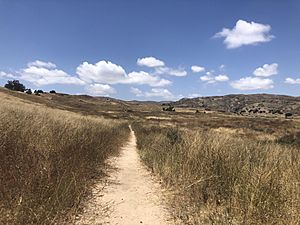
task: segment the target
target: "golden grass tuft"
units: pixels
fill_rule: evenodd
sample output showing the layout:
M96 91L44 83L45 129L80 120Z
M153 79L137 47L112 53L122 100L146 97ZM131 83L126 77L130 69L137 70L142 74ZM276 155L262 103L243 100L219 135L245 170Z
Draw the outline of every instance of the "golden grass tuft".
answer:
M300 160L299 145L284 145L274 141L262 141L230 132L221 132L211 129L198 129L193 131L185 129L165 128L143 125L135 123L133 127L137 136L137 142L141 157L145 164L161 177L165 185L176 190L171 203L174 207L174 216L188 224L300 224Z
M51 109L40 105L27 104L13 97L0 98L0 224L62 224L70 211L75 212L80 202L86 194L93 178L100 176L99 169L107 157L113 154L117 154L120 146L127 138L129 131L126 123L100 118L80 115L66 111Z

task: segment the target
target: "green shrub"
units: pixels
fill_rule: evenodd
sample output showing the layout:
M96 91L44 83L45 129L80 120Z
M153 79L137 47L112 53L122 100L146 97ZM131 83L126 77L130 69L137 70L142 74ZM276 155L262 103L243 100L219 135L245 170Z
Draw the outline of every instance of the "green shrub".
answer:
M26 87L22 84L18 81L20 80L15 80L11 81L7 81L7 85L6 83L4 87L11 90L16 91L24 92L26 89Z

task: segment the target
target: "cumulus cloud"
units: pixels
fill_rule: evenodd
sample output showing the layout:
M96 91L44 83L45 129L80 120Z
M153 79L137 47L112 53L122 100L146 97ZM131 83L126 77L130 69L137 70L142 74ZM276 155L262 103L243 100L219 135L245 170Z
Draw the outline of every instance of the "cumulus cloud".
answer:
M183 68L175 69L167 67L159 67L155 68L155 74L161 75L165 74L166 75L176 76L180 77L188 75L187 74L187 73Z
M229 77L227 75L223 75L221 74L219 75L214 78L215 80L220 82L224 82L229 80Z
M5 73L7 72L0 71L0 78L16 78L16 76L10 73Z
M155 98L169 100L173 100L175 98L173 94L167 89L159 88L153 88L149 91L146 91L144 92L137 88L133 88L133 86L130 91L136 96L138 97Z
M148 73L143 71L137 72L134 71L134 72L129 73L126 77L126 79L119 83L134 84L140 84L138 85L146 84L153 87L159 87L166 86L171 84L171 81L164 79L162 79L156 76L153 76Z
M236 23L235 27L233 29L223 28L221 32L219 32L213 37L220 38L225 38L224 42L227 48L231 49L240 47L244 45L255 45L259 43L262 43L271 41L274 37L274 36L269 34L271 27L270 25L257 23L253 22L249 22L242 20L238 20Z
M236 89L243 90L253 90L264 89L264 90L273 88L273 81L270 79L263 78L257 77L246 77L235 81L231 82L231 86Z
M143 58L138 58L137 63L139 66L154 67L158 67L163 66L166 64L161 60L157 59L154 57L145 57Z
M267 77L278 74L278 64L276 63L272 63L274 64L264 64L263 66L256 69L255 70L253 73L255 76Z
M210 75L203 75L205 76L201 76L200 79L201 81L208 82L212 83L215 82L214 77Z
M143 58L138 58L137 63L140 66L144 66L149 67L154 69L154 73L151 74L156 75L165 75L178 76L178 77L187 75L187 72L183 69L185 68L180 68L176 69L165 66L165 63L161 60L157 59L154 57L147 57Z
M127 74L124 69L120 66L108 61L100 61L95 64L91 64L87 62L82 63L81 65L77 67L77 73L82 80L88 83L93 83L93 82L97 83L114 84L137 84L141 85L143 84L155 87L159 87L164 86L171 84L171 81L164 79L162 79L157 76L150 75L149 73L143 71L137 72L132 72Z
M56 64L49 62L45 62L38 60L27 64L27 67L19 71L15 72L16 75L0 71L0 77L5 78L12 78L24 80L32 83L38 86L57 84L87 85L87 90L91 90L92 92L97 94L106 93L113 93L109 85L116 84L127 84L148 85L152 87L163 87L171 84L172 82L155 75L143 71L127 73L122 67L109 61L100 61L94 64L84 62L77 67L76 71L77 75L73 76L70 75L64 71L56 68Z
M152 88L150 92L145 92L145 96L148 97L161 97L161 98L170 100L174 98L173 94L167 89L156 88Z
M286 78L285 81L285 83L290 84L300 84L300 78L295 78L297 79L291 78Z
M54 63L41 61L39 60L37 60L33 62L29 62L27 65L28 67L32 67L45 68L51 69L56 68L56 65Z
M95 64L91 64L87 62L82 63L82 64L77 67L76 72L79 76L79 78L88 83L94 83L92 82L100 83L115 84L120 82L121 81L125 80L126 76L126 72L125 71L122 67L111 62L102 60L103 61L100 61Z
M19 72L19 76L18 78L32 83L38 86L40 86L52 84L66 84L83 85L86 83L77 77L72 76L68 74L62 70L56 69L56 65L52 63L48 63L40 61L34 61L36 62L28 63L28 67L24 69Z
M206 71L205 70L205 68L200 66L195 65L191 66L191 68L192 72L197 73Z
M137 88L131 87L130 92L134 94L135 96L140 97L144 96L143 92L139 89Z
M200 77L200 80L207 83L223 82L225 82L229 80L229 78L227 75L223 74L222 74L215 76L210 72L207 72L206 75Z
M109 85L107 84L102 84L94 83L96 84L91 84L85 87L85 89L89 94L94 95L104 95L109 96L107 95L112 94L116 93L115 89Z

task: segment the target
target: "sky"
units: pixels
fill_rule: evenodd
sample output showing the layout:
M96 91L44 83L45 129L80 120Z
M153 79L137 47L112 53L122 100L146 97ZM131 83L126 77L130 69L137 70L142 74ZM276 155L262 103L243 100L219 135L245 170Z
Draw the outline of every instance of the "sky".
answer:
M155 100L175 100L185 97L191 97L234 94L270 93L300 96L300 0L177 0L74 0L0 0L0 85L2 86L9 80L17 79L31 89L53 90L71 94L86 94L96 96L109 96L120 99Z

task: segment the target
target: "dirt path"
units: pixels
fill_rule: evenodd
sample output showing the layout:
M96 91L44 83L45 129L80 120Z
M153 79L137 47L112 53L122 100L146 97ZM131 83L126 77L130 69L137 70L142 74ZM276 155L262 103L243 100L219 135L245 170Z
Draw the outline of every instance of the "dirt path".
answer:
M113 168L105 186L103 183L98 183L93 191L93 196L90 201L87 202L83 215L77 217L77 221L76 224L110 224L114 225L118 224L123 225L129 225L144 224L148 225L169 224L167 211L162 202L162 193L160 185L154 181L150 174L142 164L136 149L136 138L133 130L131 130L129 141L122 149L120 156L111 160L110 164Z

